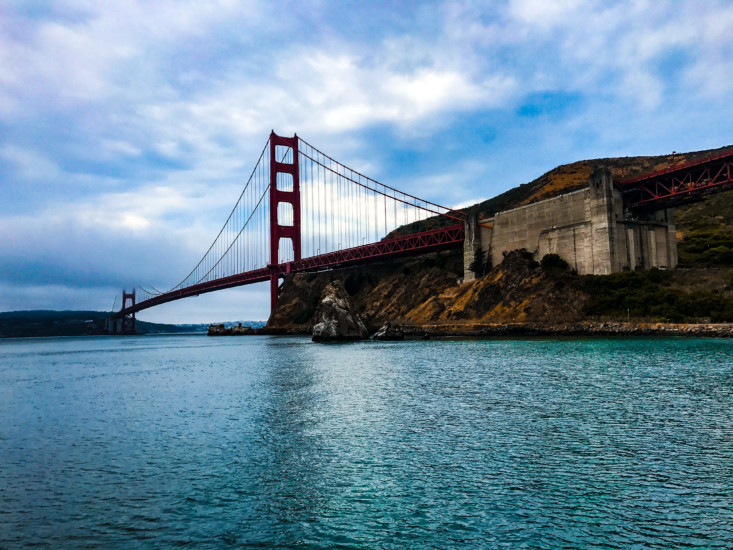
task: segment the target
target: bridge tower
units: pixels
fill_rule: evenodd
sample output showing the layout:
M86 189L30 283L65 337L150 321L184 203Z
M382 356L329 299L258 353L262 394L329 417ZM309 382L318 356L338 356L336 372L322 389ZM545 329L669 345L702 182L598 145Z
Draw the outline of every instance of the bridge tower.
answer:
M294 261L301 260L301 217L298 142L297 134L290 138L279 136L272 131L270 138L270 261L271 310L275 308L278 299L279 277L278 271L280 239L290 239L292 244ZM282 203L290 204L292 208L292 225L282 225L279 219L278 206ZM292 177L292 185L289 185L288 176ZM280 162L289 159L293 162Z
M135 313L133 313L124 315L121 320L121 327L120 334L129 334L133 335L136 333L135 320ZM122 312L128 307L135 307L136 299L135 289L133 288L132 292L128 293L123 289L122 304ZM129 300L129 306L127 305Z

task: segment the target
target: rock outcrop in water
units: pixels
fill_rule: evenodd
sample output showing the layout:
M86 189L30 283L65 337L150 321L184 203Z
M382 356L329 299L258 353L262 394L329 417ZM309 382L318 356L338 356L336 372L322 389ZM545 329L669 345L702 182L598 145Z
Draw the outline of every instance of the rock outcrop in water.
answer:
M374 340L389 341L400 341L405 339L405 336L401 326L387 321L377 332L373 337Z
M257 333L251 326L244 326L240 323L236 326L228 328L223 324L210 324L207 335L212 336L219 336L242 335L249 335Z
M315 311L312 340L315 341L361 340L369 338L368 331L341 282L336 281L329 284L325 287L321 295L321 299Z

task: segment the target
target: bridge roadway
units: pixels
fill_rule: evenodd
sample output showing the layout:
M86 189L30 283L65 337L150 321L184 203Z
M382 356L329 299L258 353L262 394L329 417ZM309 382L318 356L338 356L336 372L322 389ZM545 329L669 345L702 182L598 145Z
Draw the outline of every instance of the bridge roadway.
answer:
M624 208L628 210L641 211L661 210L701 200L706 194L733 189L733 150L729 150L665 169L622 180L617 184L623 192Z
M306 258L300 260L258 269L221 278L203 283L196 284L182 289L170 291L140 302L113 314L111 318L120 318L154 306L180 299L214 291L268 281L274 271L279 277L290 273L307 272L344 267L383 259L424 253L463 246L465 225L459 224L386 240L370 244Z

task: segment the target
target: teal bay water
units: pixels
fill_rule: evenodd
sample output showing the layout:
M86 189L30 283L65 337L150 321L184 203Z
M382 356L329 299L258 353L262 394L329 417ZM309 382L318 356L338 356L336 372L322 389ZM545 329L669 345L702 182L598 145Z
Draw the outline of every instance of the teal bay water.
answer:
M151 336L124 338L79 338L0 341L0 547L68 548L259 547L348 548L733 548L733 341L680 339L490 340L318 345L304 338L276 337L208 338L204 336Z

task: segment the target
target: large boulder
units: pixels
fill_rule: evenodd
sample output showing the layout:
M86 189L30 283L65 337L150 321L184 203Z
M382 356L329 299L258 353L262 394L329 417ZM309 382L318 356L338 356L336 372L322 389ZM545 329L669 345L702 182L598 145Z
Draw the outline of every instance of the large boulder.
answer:
M397 341L404 340L405 336L401 326L392 323L388 321L378 330L373 337L374 340L391 341Z
M362 320L356 311L352 302L341 282L337 281L329 284L324 288L313 318L313 326L312 341L319 341L359 340L368 339L369 334Z

